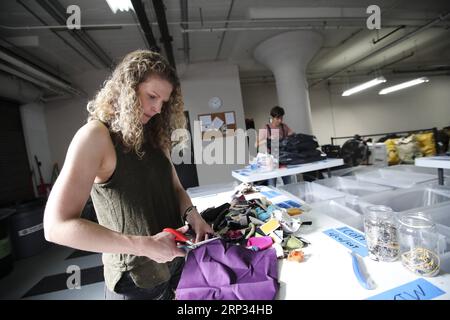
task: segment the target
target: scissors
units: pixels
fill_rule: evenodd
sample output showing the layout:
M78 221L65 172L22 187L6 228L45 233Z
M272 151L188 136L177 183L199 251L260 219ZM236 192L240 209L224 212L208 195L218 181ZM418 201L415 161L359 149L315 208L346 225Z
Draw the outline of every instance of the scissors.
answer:
M166 232L173 234L175 237L175 241L179 242L184 243L183 245L179 245L178 248L191 250L196 248L206 243L210 242L214 240L219 239L219 237L216 237L195 243L187 238L184 234L172 228L164 228L163 231Z

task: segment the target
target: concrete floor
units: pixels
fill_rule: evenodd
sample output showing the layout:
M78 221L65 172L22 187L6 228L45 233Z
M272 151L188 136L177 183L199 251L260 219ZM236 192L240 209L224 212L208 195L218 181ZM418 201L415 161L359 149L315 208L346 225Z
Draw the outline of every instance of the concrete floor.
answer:
M13 300L20 299L43 300L61 300L72 299L95 300L104 299L104 286L102 262L100 254L88 253L61 246L53 245L35 256L15 261L13 271L6 276L0 279L0 299L6 299ZM67 281L74 273L67 273L67 268L72 265L78 266L81 271L80 277L81 283L81 289L68 289L67 285Z

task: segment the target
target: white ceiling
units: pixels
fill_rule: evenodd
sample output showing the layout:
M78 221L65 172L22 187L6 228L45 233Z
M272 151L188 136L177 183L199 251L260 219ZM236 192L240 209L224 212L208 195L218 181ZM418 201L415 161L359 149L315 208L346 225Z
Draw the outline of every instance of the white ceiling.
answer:
M317 0L298 1L292 0L187 0L189 23L184 29L189 38L189 49L183 39L180 0L164 0L176 63L181 64L212 61L227 61L239 65L242 80L252 81L271 73L253 59L253 50L262 41L276 34L301 28L312 28L324 36L324 44L308 66L307 73L311 83L327 78L334 73L332 80L338 81L340 77L354 77L383 72L398 75L409 74L419 69L440 67L447 75L450 71L450 17L396 45L356 64L352 65L356 61L423 26L450 11L450 0L377 0L376 4L381 8L382 30L367 30L365 9L375 1L361 0L337 0L333 1ZM67 30L52 31L42 27L42 21L51 26L59 25L35 0L1 0L0 5L0 45L29 60L68 81L76 74L95 68L103 68L101 62L91 53L70 37ZM127 53L138 48L146 48L146 43L133 12L112 13L105 0L56 0L64 7L76 3L81 9L81 26L92 25L101 26L114 25L119 27L112 29L86 29L84 30L115 63ZM160 39L160 34L151 0L143 0L156 39ZM406 26L376 44L372 42L402 25Z

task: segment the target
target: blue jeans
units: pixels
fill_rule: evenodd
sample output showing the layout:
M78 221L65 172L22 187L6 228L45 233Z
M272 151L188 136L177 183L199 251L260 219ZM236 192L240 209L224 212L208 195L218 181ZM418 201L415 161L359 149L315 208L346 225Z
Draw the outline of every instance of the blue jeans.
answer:
M292 183L292 176L284 176L280 178L282 178L284 185ZM277 178L271 178L273 179L268 179L268 185L271 186L276 187L277 182Z

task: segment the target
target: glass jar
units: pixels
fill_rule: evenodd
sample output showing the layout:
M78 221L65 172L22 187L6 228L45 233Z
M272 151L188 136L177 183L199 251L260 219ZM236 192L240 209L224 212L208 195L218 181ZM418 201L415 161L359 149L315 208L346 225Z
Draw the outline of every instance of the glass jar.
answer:
M399 247L395 214L391 208L380 205L369 206L364 209L364 228L369 255L370 258L377 261L382 261L389 262L397 260L399 256Z
M402 264L409 270L418 275L431 277L439 274L440 264L440 260L439 256L440 248L440 237L435 224L429 217L419 212L400 215L398 218L398 226L401 260Z

